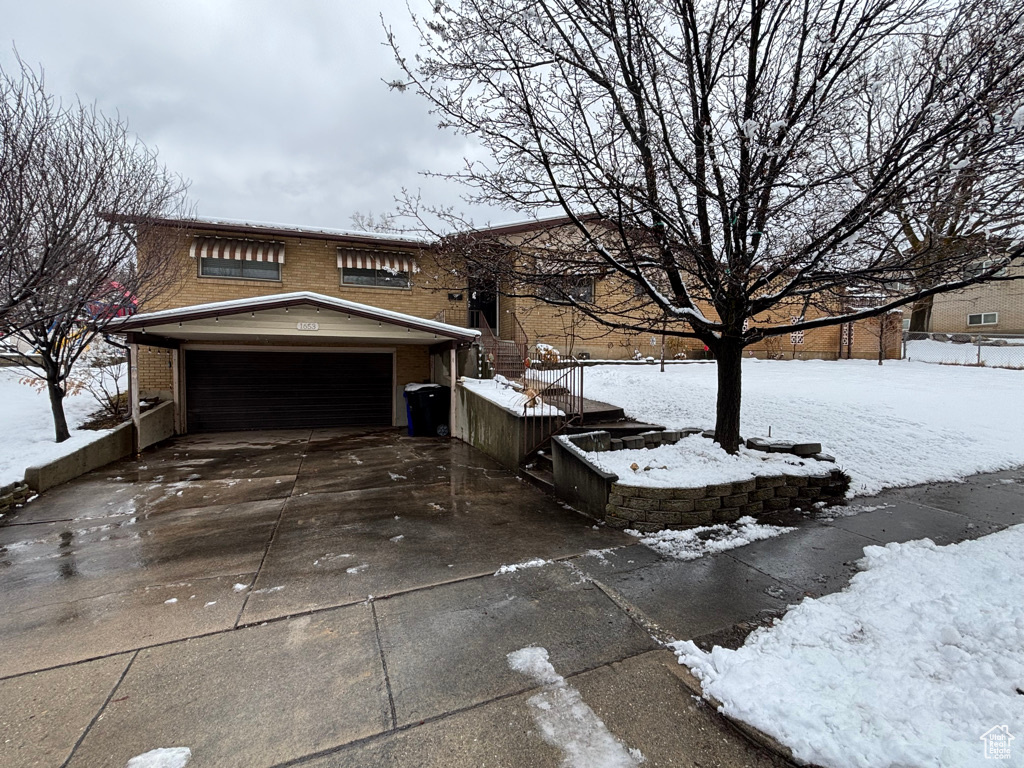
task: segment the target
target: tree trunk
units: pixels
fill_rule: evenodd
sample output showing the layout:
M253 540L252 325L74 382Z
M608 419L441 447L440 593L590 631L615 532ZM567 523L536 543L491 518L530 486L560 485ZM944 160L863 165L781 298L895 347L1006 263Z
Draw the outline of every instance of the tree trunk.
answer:
M729 453L734 454L738 452L740 433L742 345L732 342L721 342L714 350L717 363L718 386L715 433L715 441Z
M48 377L47 386L54 423L56 442L60 443L70 438L70 434L64 410L63 400L65 396L65 392L58 382L51 381Z
M917 332L926 332L930 331L931 317L934 297L928 296L913 303L911 317L910 331Z

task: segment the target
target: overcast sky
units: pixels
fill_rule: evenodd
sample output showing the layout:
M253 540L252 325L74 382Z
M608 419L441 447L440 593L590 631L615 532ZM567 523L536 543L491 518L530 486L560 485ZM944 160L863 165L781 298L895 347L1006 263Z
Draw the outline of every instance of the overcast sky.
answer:
M28 64L43 67L50 92L97 103L105 113L119 112L171 170L191 180L191 196L199 215L298 225L349 228L353 211L380 213L394 209L393 199L402 187L422 190L426 201L458 205L461 189L418 175L421 170L452 170L478 151L464 140L438 130L424 100L416 94L391 92L383 82L400 74L384 42L380 13L412 48L414 40L403 0L43 0L0 0L0 26L7 39L0 49L0 66L12 70L14 45ZM510 213L473 211L478 223L521 219Z

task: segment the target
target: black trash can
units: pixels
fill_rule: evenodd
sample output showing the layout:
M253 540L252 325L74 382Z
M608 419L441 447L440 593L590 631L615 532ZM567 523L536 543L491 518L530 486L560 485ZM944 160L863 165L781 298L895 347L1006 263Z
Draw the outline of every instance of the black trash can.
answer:
M447 437L450 433L450 390L446 387L436 384L411 384L406 386L404 393L407 404L408 427L410 436L436 436Z

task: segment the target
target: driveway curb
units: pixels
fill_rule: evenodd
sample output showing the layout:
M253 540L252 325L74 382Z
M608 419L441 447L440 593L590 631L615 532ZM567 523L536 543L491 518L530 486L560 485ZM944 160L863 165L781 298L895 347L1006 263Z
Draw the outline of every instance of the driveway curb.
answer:
M674 673L691 692L695 696L712 706L715 710L733 729L758 746L768 751L777 757L795 766L808 766L812 768L821 768L815 764L797 761L790 749L775 739L750 725L731 716L723 711L723 705L716 699L704 693L700 682L676 657L676 663L671 665Z

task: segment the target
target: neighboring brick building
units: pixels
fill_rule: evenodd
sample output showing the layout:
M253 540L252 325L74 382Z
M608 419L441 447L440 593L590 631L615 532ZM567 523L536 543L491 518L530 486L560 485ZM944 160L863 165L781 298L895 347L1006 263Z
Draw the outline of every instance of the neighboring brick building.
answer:
M1024 279L1009 281L991 282L973 286L962 290L935 296L927 331L941 333L967 333L1024 334ZM1008 267L1008 275L1024 275L1024 265Z

